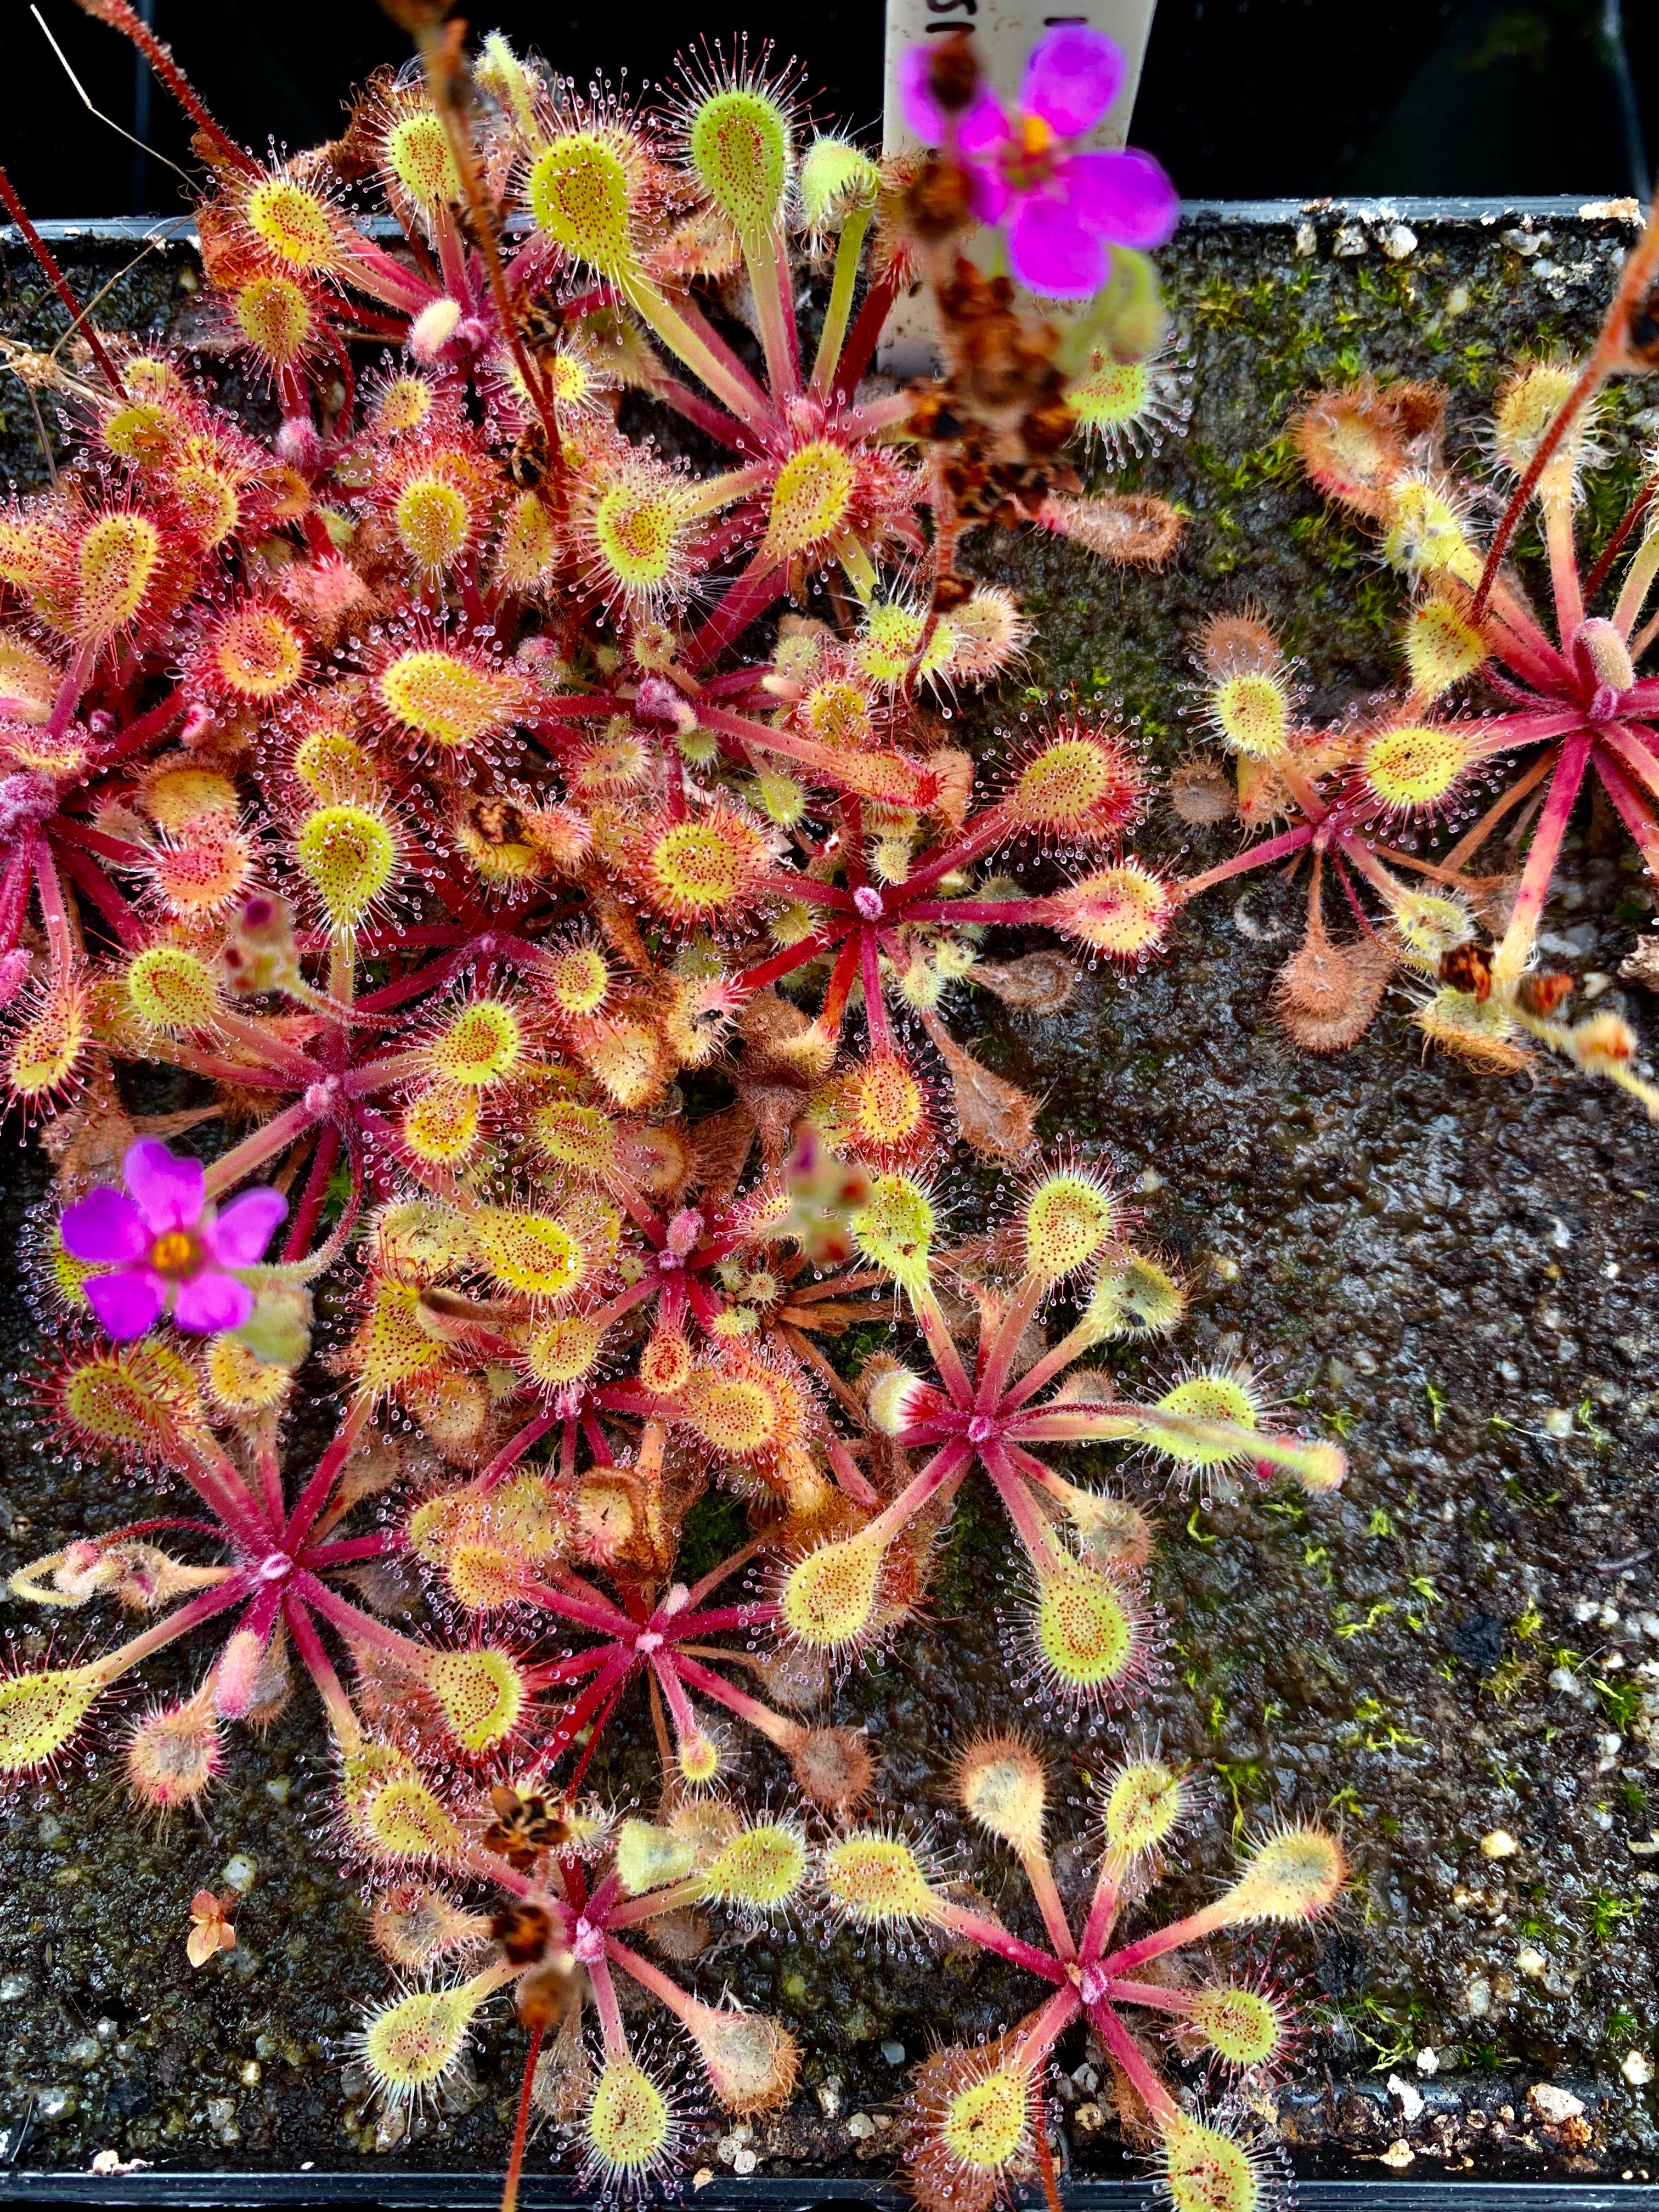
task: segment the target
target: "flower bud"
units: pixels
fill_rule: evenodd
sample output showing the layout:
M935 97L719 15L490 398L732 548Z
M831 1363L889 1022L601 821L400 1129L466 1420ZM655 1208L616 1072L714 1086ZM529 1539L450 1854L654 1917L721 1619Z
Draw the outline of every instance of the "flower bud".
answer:
M431 301L415 317L410 326L409 348L415 359L425 365L434 363L454 337L462 319L462 307L453 299L447 296Z

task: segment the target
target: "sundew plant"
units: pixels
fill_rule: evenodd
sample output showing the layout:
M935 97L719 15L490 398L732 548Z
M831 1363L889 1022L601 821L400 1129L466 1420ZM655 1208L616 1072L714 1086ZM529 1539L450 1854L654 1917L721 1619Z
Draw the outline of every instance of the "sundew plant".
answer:
M1112 1171L957 1041L975 994L1060 1004L1083 957L1135 972L1175 947L1184 903L1256 865L1306 865L1309 933L1274 1000L1289 1034L1315 1051L1352 1043L1398 967L1421 972L1423 1029L1498 1076L1538 1041L1654 1105L1622 1022L1568 1019L1534 939L1576 795L1594 775L1645 856L1658 849L1650 489L1583 574L1574 527L1602 386L1656 356L1645 238L1589 364L1534 364L1500 394L1492 453L1516 489L1488 543L1441 453L1438 395L1386 383L1310 397L1297 433L1312 479L1372 522L1410 599L1407 696L1333 731L1307 726L1295 672L1253 611L1218 608L1198 646L1206 728L1236 762L1240 850L1185 880L1135 849L1158 794L1132 732L1076 707L996 720L1033 625L973 562L988 526L1058 534L1121 566L1176 558L1180 515L1083 477L1182 425L1154 266L1178 205L1151 158L1091 147L1123 64L1101 33L1052 26L1009 100L956 33L907 58L902 98L923 153L886 161L813 122L794 66L709 46L637 108L406 0L414 59L376 74L329 145L261 159L228 137L128 0L89 0L194 122L202 264L219 345L259 404L231 409L197 357L98 331L0 170L0 197L73 323L67 344L5 361L60 410L72 450L50 485L0 513L0 1071L11 1123L52 1168L21 1264L48 1345L28 1375L42 1450L142 1499L12 1576L15 1648L0 1682L0 1776L18 1793L106 1747L137 1816L190 1815L290 1699L305 1699L335 1791L331 1844L359 1880L392 1996L366 1951L360 2062L394 2110L437 2096L492 2002L526 2039L505 2194L544 2156L609 2198L671 2186L708 2107L741 2118L787 2106L804 2052L785 2022L688 1986L719 1923L787 1945L831 1923L920 1948L942 1932L1030 1977L1033 2008L981 2047L946 2045L915 2070L902 2147L918 2199L969 2212L1033 2172L1055 2199L1043 2086L1061 2043L1091 2034L1115 2070L1120 2113L1178 2212L1257 2212L1279 2185L1243 2094L1286 2062L1296 2014L1279 1978L1218 1963L1211 1938L1329 1911L1346 1875L1340 1839L1285 1807L1212 1905L1149 1924L1146 1896L1200 1784L1155 1751L1164 1666L1146 1494L1293 1483L1318 1506L1345 1479L1340 1450L1295 1428L1246 1360L1177 1364L1136 1396L1091 1361L1179 1333L1188 1295ZM875 1818L882 1742L830 1717L836 1683L873 1650L919 1633L945 1529L970 1484L1003 1545L1002 1660L1021 1729L963 1747L952 1784L966 1818L1018 1859L1040 1939L1004 1927L912 1833ZM1101 1751L1089 1897L1064 1903L1048 1850L1051 1779L1080 1735ZM937 317L939 373L896 387L872 368L894 301L920 282ZM1536 616L1504 555L1535 502L1554 611ZM620 1741L649 1763L650 1802L602 1802L592 1762ZM1508 876L1472 871L1530 797L1529 842ZM235 1940L220 1899L193 1904L192 1964ZM1066 1469L1077 1444L1123 1448L1111 1491ZM146 1692L146 1665L172 1646L191 1687Z

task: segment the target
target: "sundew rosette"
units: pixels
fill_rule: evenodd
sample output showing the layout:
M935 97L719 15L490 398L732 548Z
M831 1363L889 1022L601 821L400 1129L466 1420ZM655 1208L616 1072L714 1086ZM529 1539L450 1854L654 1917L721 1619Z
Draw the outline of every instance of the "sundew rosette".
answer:
M1295 2034L1295 2008L1285 1991L1258 1970L1228 1978L1211 1957L1184 1976L1143 1969L1233 1927L1313 1920L1331 1909L1343 1885L1346 1862L1336 1838L1313 1825L1286 1824L1250 1847L1237 1880L1212 1906L1125 1943L1115 1931L1124 1905L1156 1879L1192 1797L1191 1781L1146 1749L1133 1749L1098 1786L1102 1816L1092 1886L1069 1908L1054 1879L1045 1832L1050 1787L1044 1759L1020 1737L979 1738L961 1752L952 1777L957 1800L972 1824L1018 1859L1042 1923L1040 1941L1016 1935L944 1876L925 1847L888 1828L854 1828L825 1847L820 1876L829 1911L847 1927L903 1942L945 1939L991 1954L1049 1993L1012 2029L982 2046L946 2045L915 2069L903 2123L906 2176L920 2203L945 2212L963 2203L988 2208L1029 2151L1047 2073L1058 2040L1081 2014L1133 2089L1157 2135L1156 2169L1172 2203L1201 2212L1218 2206L1253 2212L1277 2202L1277 2170L1222 2112L1188 2111L1158 2066L1159 2041L1167 2039L1171 2057L1207 2051L1212 2066L1236 2081L1264 2082L1285 2064Z
M733 2117L761 2115L787 2101L798 2078L800 2049L781 2021L729 2002L710 2003L691 1995L633 1945L635 1931L653 1939L660 1925L664 1955L678 1955L669 1930L693 1904L738 1907L757 1926L790 1911L805 1884L810 1857L802 1832L790 1820L743 1820L720 1801L687 1803L661 1828L634 1817L613 1822L565 1797L551 1805L521 1784L491 1790L489 1826L463 1831L441 1856L450 1875L494 1887L497 1902L484 1927L499 1958L468 1980L405 1994L369 2013L360 2042L361 2056L383 2098L404 2105L429 2094L459 2064L472 2023L495 1992L507 1989L532 2040L520 2101L520 2145L508 2172L510 2196L532 2102L557 2113L584 2178L606 2189L633 2196L674 2170L692 2113L679 2050L690 2046L702 2090ZM405 1892L391 1900L401 1940L419 1923L440 1940L439 1957L464 1936L447 1898L428 1890L412 1905ZM629 2013L641 1997L667 2010L684 2043L672 2053L653 2030L625 2027L617 1994L618 1978L631 1984ZM552 2074L538 2069L538 2054L551 2038Z
M121 1772L137 1805L159 1820L201 1802L224 1770L226 1723L265 1727L290 1701L301 1674L311 1681L346 1778L342 1815L354 1850L428 1861L453 1848L461 1831L405 1753L376 1746L368 1722L394 1685L403 1729L453 1765L501 1759L532 1722L540 1677L508 1644L481 1634L463 1649L417 1641L363 1609L347 1591L361 1559L408 1552L400 1535L339 1533L337 1525L362 1501L398 1482L399 1445L371 1428L367 1399L350 1403L319 1455L284 1469L280 1423L292 1370L264 1356L271 1331L256 1314L238 1337L218 1332L193 1356L189 1335L142 1334L99 1349L72 1341L41 1381L42 1408L52 1431L76 1452L167 1477L194 1493L193 1556L179 1556L164 1539L175 1522L145 1519L76 1540L18 1571L10 1585L15 1601L57 1613L109 1604L152 1619L140 1632L98 1656L14 1671L0 1686L0 1773L16 1782L58 1766L106 1698L162 1650L213 1626L209 1659L191 1691L137 1712L125 1731ZM345 1687L338 1653L350 1654L356 1690ZM156 1179L135 1181L148 1204ZM281 1288L282 1267L264 1271Z
M926 1462L900 1492L854 1531L801 1547L776 1583L779 1628L803 1648L848 1659L889 1630L887 1595L903 1568L908 1531L947 1506L975 1465L992 1484L1026 1558L1016 1632L1027 1681L1062 1703L1110 1707L1142 1695L1157 1674L1156 1626L1140 1586L1151 1540L1138 1509L1067 1482L1032 1449L1053 1442L1114 1441L1139 1445L1182 1483L1215 1481L1231 1468L1287 1476L1314 1495L1340 1484L1345 1462L1336 1448L1277 1429L1248 1368L1191 1371L1151 1403L1130 1403L1085 1370L1066 1376L1094 1346L1126 1335L1162 1333L1179 1322L1183 1297L1174 1274L1130 1243L1133 1218L1101 1168L1075 1156L1030 1170L1017 1212L990 1249L1018 1254L1019 1276L982 1299L980 1345L970 1369L952 1335L936 1285L942 1232L935 1195L919 1177L893 1169L873 1177L849 1224L860 1258L891 1279L913 1314L932 1358L932 1375L888 1364L867 1393L871 1425ZM1018 1370L1016 1347L1042 1309L1064 1298L1078 1318L1032 1365Z

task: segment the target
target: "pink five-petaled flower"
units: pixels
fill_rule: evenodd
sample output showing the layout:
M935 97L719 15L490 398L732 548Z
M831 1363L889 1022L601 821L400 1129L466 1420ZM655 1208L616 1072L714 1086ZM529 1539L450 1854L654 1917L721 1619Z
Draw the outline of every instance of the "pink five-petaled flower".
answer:
M957 121L954 149L972 177L974 212L982 222L1005 228L1011 270L1018 281L1036 293L1053 298L1085 298L1100 289L1109 276L1109 245L1142 249L1162 244L1172 234L1178 217L1179 198L1160 164L1143 152L1082 150L1076 142L1097 125L1112 104L1123 75L1123 56L1110 38L1085 25L1060 25L1040 40L1028 59L1018 118L1011 120L994 89L983 83ZM929 50L918 46L901 58L900 91L904 120L925 142L939 146L950 137L946 118L931 94Z
M252 1291L228 1270L257 1265L288 1206L281 1194L265 1187L246 1192L218 1215L205 1199L204 1166L194 1158L173 1155L159 1140L143 1138L129 1148L122 1166L127 1194L104 1186L65 1209L59 1229L64 1250L76 1261L111 1265L111 1272L87 1278L81 1288L108 1335L120 1340L143 1334L170 1305L178 1328L191 1334L234 1330L247 1322L255 1306Z
M234 1891L228 1891L221 1897L204 1888L196 1893L190 1906L191 1927L186 1941L187 1955L191 1967L199 1969L220 1951L235 1948L235 1931L228 1916L238 1900Z

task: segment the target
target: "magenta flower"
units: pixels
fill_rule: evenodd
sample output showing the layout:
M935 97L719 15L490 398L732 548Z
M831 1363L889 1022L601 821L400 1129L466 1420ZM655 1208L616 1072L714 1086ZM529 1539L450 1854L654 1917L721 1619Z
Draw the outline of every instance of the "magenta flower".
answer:
M205 1199L204 1167L194 1158L173 1155L156 1139L142 1139L130 1148L122 1164L127 1194L103 1186L64 1210L59 1228L64 1250L78 1261L111 1265L111 1272L87 1278L81 1288L108 1335L119 1340L138 1336L171 1307L177 1327L193 1334L240 1328L250 1318L255 1304L252 1291L228 1270L258 1264L272 1233L289 1209L281 1194L265 1187L246 1192L218 1215Z
M954 149L973 179L975 214L986 224L1004 226L1012 274L1030 290L1050 298L1085 298L1103 288L1109 273L1109 246L1145 249L1167 241L1178 221L1179 198L1160 164L1143 152L1079 150L1075 143L1100 122L1116 94L1123 73L1123 56L1110 38L1085 25L1061 25L1043 36L1029 57L1018 121L1011 120L994 91L984 83L957 123ZM950 125L929 90L929 50L917 46L902 57L899 82L902 107L908 126L932 145L946 143Z

